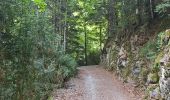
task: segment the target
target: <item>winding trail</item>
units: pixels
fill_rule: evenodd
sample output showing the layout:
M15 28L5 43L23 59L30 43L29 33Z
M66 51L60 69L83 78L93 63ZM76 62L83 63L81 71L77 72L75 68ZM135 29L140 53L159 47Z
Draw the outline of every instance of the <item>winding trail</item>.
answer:
M132 90L127 90L132 88L128 88L112 74L104 69L98 66L83 66L85 67L80 67L79 70L78 77L72 79L68 82L66 86L68 88L64 89L61 89L54 91L54 99L57 100L141 100L141 96L139 94L137 95L132 92Z

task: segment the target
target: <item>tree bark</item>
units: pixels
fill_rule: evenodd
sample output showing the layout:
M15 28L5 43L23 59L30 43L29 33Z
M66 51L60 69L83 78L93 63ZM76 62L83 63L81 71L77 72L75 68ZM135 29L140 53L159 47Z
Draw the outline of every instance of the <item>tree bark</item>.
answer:
M113 36L115 33L115 28L116 30L115 25L115 20L116 22L115 15L114 2L114 0L109 0L108 3L108 37L113 37Z
M102 26L100 22L100 33L99 31L100 37L100 51L102 51Z
M154 15L153 6L153 2L155 1L151 0L150 1L150 8L151 18L154 19Z
M85 45L84 43L85 47L84 49L85 51L85 65L89 64L88 63L87 58L87 36L86 23L84 26L84 31L85 35L84 33L85 37L85 43L84 41Z
M64 3L65 13L64 17L65 16L64 20L63 33L63 48L65 53L66 51L66 36L67 22L67 0L64 0Z
M141 7L140 2L141 4L140 0L137 0L137 6L136 11L137 21L137 25L138 27L141 23L141 14L140 16L141 12Z

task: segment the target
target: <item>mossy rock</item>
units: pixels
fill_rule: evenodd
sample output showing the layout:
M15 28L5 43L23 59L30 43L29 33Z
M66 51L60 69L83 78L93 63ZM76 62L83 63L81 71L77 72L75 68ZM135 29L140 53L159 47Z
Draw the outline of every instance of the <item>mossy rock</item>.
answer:
M170 68L170 61L166 66L166 67Z
M131 72L128 67L127 67L123 69L122 72L123 77L126 78L130 75Z
M149 73L148 77L147 82L153 84L158 83L159 79L158 73Z
M170 36L170 29L167 29L165 32L165 36Z
M147 76L149 72L150 71L146 68L144 67L143 66L140 74L140 78L141 76L142 80L146 82L147 80Z
M154 67L159 67L160 61L163 57L164 56L164 52L162 51L160 52L159 52L158 56L156 58L154 63Z
M143 100L155 100L155 99L151 99L150 96L151 91L152 91L158 87L160 86L157 84L151 84L147 86L146 90L145 94L146 92L145 97L145 99ZM156 100L157 100L158 99L156 99Z
M49 96L47 100L54 100L54 97L53 96Z
M160 90L159 87L157 87L151 91L150 92L150 99L160 100L161 96L160 94Z

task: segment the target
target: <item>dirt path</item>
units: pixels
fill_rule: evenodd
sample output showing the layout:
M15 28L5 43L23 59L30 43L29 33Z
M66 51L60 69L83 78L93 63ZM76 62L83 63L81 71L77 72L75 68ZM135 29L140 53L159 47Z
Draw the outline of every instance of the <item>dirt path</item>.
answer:
M132 88L127 88L121 81L117 80L117 79L114 75L109 72L106 71L98 66L87 66L79 68L79 72L78 77L70 80L67 84L67 88L65 89L61 89L57 90L54 92L54 96L55 100L140 100L140 96L132 93L131 90L127 90Z

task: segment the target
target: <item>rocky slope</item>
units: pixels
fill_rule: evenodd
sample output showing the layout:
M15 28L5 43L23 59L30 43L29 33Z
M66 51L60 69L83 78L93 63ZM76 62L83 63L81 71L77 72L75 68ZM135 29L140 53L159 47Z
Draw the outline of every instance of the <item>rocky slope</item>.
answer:
M142 88L146 91L146 95L145 99L157 99L162 100L160 99L170 100L170 30L166 30L166 31L160 33L149 37L147 35L143 34L136 34L131 36L130 38L119 44L117 44L117 41L109 41L104 48L105 50L101 57L101 65L107 66L106 67L106 69L113 71L115 71L119 77L119 79L125 82L131 82L133 83L135 87Z

